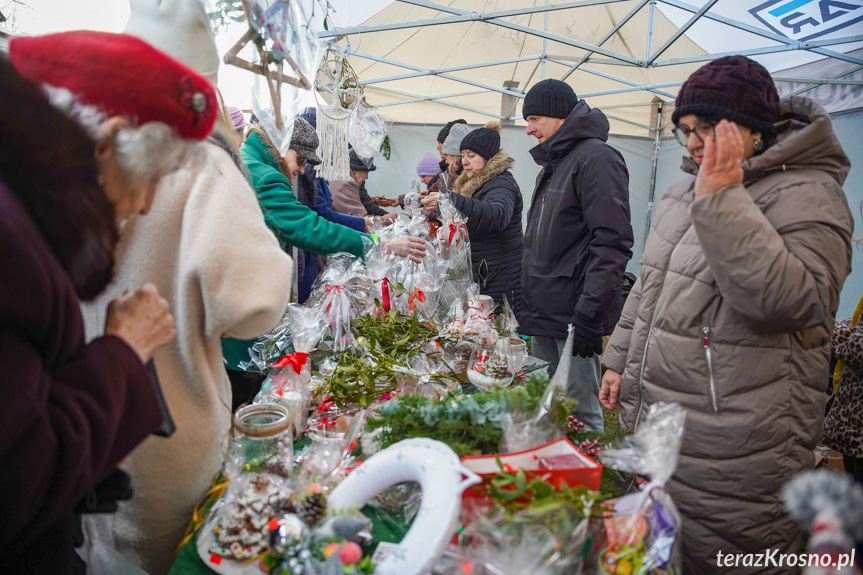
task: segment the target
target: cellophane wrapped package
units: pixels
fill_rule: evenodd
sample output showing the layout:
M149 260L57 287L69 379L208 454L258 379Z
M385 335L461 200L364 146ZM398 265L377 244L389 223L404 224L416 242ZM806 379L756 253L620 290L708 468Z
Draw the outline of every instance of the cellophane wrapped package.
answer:
M444 280L438 300L438 307L441 313L447 313L455 300L463 299L469 285L473 282L471 256L470 241L465 219L455 207L447 194L440 194L438 201L441 224L437 231L437 238L438 254L444 268Z
M332 351L342 351L356 346L356 342L350 327L351 322L354 296L348 288L356 273L354 265L356 258L350 254L340 253L328 258L326 267L312 289L307 305L320 311L326 319L326 329L324 340Z
M274 368L263 383L261 389L253 402L257 403L264 402L280 403L288 409L294 431L295 438L299 438L304 428L312 392L310 384L311 376L309 361L309 355L316 347L326 328L325 319L319 309L291 304L288 309L294 352L286 355L270 366Z
M680 548L678 537L681 524L679 512L664 487L676 468L684 429L685 411L676 403L658 403L651 406L646 418L634 434L624 437L617 443L603 450L600 457L603 464L618 470L647 477L650 481L637 492L613 501L614 511L603 518L601 524L594 535L599 543L596 558L588 563L593 567L592 573L603 574L657 575L681 572Z

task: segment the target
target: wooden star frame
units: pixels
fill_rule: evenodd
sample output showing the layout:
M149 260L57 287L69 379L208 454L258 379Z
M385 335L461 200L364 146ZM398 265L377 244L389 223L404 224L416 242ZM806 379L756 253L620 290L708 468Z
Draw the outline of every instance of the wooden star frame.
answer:
M249 29L231 48L224 57L223 61L228 65L232 65L262 76L266 79L268 88L276 114L275 118L276 126L281 131L284 127L281 116L281 88L283 83L306 89L311 89L311 82L302 72L290 55L285 54L283 60L273 63L269 62L268 53L265 49L261 36L252 27L251 11L248 0L243 0L242 4L246 19L249 24ZM239 52L250 42L254 44L260 57L261 64L255 64L239 57ZM296 76L285 75L285 64L286 62Z

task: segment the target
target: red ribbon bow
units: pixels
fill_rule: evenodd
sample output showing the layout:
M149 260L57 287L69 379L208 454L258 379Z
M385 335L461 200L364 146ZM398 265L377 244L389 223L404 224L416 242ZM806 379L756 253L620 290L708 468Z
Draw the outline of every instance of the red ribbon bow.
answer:
M414 305L414 301L416 300L423 304L427 300L423 292L417 288L409 294L409 311L413 311Z
M335 402L331 396L326 396L320 406L316 409L315 413L318 414L324 413L335 406Z
M289 365L293 367L295 373L299 374L306 363L309 355L308 353L300 352L293 352L295 353L285 355L277 362L271 365L272 368L280 368Z
M390 312L391 308L389 284L388 278L384 277L382 281L382 304L384 312Z
M330 293L334 290L338 293L342 293L345 287L344 285L336 284L326 284L325 287L326 292Z
M448 246L452 244L454 238L458 230L458 226L454 223L450 223L449 226L450 232L448 242Z

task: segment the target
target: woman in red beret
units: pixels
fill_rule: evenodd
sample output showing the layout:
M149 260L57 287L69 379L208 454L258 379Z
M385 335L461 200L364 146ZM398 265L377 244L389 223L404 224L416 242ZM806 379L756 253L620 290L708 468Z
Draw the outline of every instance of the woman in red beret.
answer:
M196 156L196 140L206 137L213 125L215 96L207 81L140 41L120 35L80 32L11 40L9 58L0 55L0 203L0 389L0 545L0 573L74 573L82 567L73 550L73 507L89 492L85 507L109 510L115 503L92 490L140 441L159 428L164 416L146 365L156 351L174 338L174 325L166 301L148 284L110 303L104 335L86 344L79 302L97 296L111 279L118 225L131 215L148 212L158 180Z
M825 110L813 100L797 96L781 99L766 68L742 56L719 58L695 72L680 89L672 118L676 136L689 153L682 164L685 175L662 196L644 251L641 276L634 286L601 361L607 366L599 397L606 407L621 410L622 423L637 427L653 403L677 402L688 412L677 471L666 487L682 514L683 572L704 575L743 571L729 563L735 554L798 553L803 537L780 500L780 488L797 473L812 468L825 408L824 380L829 366L830 340L842 286L850 270L853 221L842 187L850 166ZM786 574L790 566L760 563L762 568L745 572Z

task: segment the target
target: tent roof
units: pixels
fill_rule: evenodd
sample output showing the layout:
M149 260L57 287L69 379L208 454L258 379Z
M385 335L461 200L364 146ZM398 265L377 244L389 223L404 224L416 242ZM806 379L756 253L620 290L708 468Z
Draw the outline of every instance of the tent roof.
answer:
M802 90L827 85L849 91L857 97L831 99L832 111L861 105L863 85L863 54L847 52L863 48L863 0L768 0L756 6L742 0L694 0L694 6L679 0L582 0L551 3L547 0L449 0L447 4L426 0L396 0L388 3L377 0L378 12L359 25L322 31L318 36L331 39L345 52L365 89L366 100L392 121L441 124L459 116L478 124L492 118L521 122L521 102L526 91L543 78L565 79L590 105L602 108L611 120L614 133L645 135L655 134L658 102L664 105L659 125L667 125L676 92L689 75L707 61L731 53L749 55L761 61L772 72L782 94ZM782 68L799 67L793 76L783 76Z

